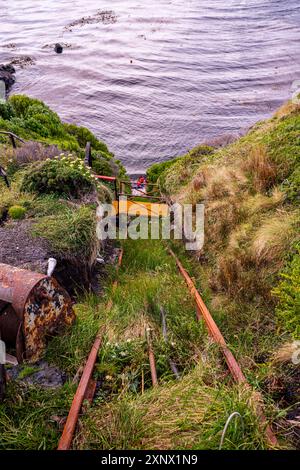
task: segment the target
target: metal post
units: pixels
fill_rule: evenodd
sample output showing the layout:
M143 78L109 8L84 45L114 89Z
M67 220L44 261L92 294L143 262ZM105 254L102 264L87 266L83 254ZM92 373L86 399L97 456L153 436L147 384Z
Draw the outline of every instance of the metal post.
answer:
M92 166L92 162L91 147L91 143L89 142L87 142L85 150L85 160L84 160L86 165L91 168Z
M14 136L13 134L10 134L10 136L13 148L16 149L17 148Z

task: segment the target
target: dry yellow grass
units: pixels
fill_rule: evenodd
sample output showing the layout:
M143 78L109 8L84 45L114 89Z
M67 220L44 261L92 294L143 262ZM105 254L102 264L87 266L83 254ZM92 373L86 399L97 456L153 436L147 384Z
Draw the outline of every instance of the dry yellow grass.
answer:
M300 105L298 104L293 103L292 101L288 101L288 102L282 105L277 111L274 115L276 118L280 119L296 111L299 111L300 109Z
M257 193L253 196L249 195L244 201L241 207L242 211L245 211L245 216L250 217L248 216L256 215L260 213L277 207L284 202L285 196L283 192L278 188L275 187L271 195L270 196L264 195L266 194Z
M254 235L250 251L252 258L257 265L264 263L269 263L282 264L284 256L294 240L297 234L295 226L295 215L281 211L281 213L277 213L270 218L266 219L264 223L260 226Z
M295 347L294 343L286 343L279 348L273 355L273 359L272 361L274 365L285 364L291 363L293 354L295 353Z

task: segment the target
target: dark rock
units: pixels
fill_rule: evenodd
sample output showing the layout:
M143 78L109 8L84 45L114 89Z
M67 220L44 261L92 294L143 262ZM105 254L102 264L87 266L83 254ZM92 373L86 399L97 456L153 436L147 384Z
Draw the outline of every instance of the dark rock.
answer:
M7 72L13 74L16 72L15 69L12 64L5 64L7 65L2 64L1 66L0 64L0 71Z
M63 51L63 46L61 44L57 43L57 45L56 43L54 49L56 53L61 54Z
M5 85L6 92L8 92L15 82L15 75L14 77L15 72L15 68L10 64L4 65L5 64L0 64L0 80L3 81L4 81Z
M32 385L37 385L43 388L58 388L62 386L65 382L67 378L66 374L54 366L50 366L46 361L42 360L31 366L32 370L30 374L23 378L20 378L20 374L21 374L24 367L22 364L9 368L8 367L7 374L11 381L12 380L20 381L25 384Z

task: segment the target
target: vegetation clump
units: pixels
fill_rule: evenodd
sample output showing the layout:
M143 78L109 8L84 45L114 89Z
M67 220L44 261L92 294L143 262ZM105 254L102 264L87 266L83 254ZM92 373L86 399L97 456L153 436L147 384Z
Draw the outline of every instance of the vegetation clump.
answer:
M65 207L63 211L54 215L50 215L39 218L32 226L31 233L35 236L44 238L50 242L54 254L59 254L65 257L72 255L78 257L84 255L89 258L97 245L95 212L93 208L88 206L83 205L82 207L75 207L73 208Z
M24 207L17 205L13 205L15 206L11 206L8 211L9 217L14 220L19 220L24 218L26 213L26 209Z
M56 158L34 163L27 167L22 181L21 190L36 193L40 195L49 194L63 195L67 197L71 197L78 199L83 193L90 192L95 189L96 183L89 169L85 166L83 161L79 158L75 158L71 155L67 156L63 156Z

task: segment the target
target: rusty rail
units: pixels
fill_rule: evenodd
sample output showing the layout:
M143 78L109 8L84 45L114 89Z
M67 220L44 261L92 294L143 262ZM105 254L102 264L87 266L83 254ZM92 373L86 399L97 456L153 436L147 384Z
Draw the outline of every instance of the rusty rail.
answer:
M63 451L70 449L76 428L83 401L87 397L90 402L92 402L96 386L93 382L92 376L99 350L101 346L104 334L104 328L101 328L97 335L84 368L81 379L74 397L62 435L59 442L57 450ZM118 260L117 269L119 269L121 265L123 256L123 248L120 252ZM112 306L112 301L109 301L106 307L109 310ZM115 280L113 284L113 292L117 286L117 280Z
M146 335L148 347L148 352L149 362L151 374L152 383L153 387L156 387L158 384L157 373L156 369L156 365L154 353L152 345L151 336L151 332L149 328L147 331L146 329Z
M75 394L61 438L57 450L69 450L72 442L82 404L85 396L87 392L90 380L93 372L99 349L102 343L103 336L103 332L99 332L93 345L84 369L79 385Z
M197 308L197 319L203 318L210 333L213 339L219 346L224 356L229 369L235 381L243 384L250 390L252 390L239 365L231 351L229 349L224 338L197 290L191 278L173 251L169 247L168 251L175 260L181 274L185 280L190 291L195 300ZM259 419L267 440L270 446L275 447L278 445L278 441L265 417L262 404L262 397L260 393L255 392L255 405L256 413Z

